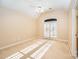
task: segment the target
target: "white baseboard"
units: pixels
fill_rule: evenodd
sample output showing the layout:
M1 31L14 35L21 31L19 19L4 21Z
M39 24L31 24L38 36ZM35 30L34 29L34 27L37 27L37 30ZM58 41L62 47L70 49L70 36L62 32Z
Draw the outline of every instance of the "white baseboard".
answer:
M1 47L0 50L4 50L3 49L11 47L22 43L32 40L33 39L28 39L30 40L22 40L11 44Z
M47 39L52 39L58 41L64 42L68 42L68 40L57 38L56 37L52 38L50 38L40 37L38 38Z
M68 40L62 39L56 39L56 40L64 42L68 42Z

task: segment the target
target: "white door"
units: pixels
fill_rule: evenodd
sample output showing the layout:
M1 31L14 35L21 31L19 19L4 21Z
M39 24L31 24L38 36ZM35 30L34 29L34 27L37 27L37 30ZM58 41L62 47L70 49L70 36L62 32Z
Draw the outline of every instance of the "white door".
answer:
M57 22L56 21L52 21L50 27L51 27L50 30L50 37L52 38L58 36L56 35L57 33Z
M57 22L56 21L52 21L50 22L44 22L44 36L45 38L49 38L50 37L51 38L56 37L57 32L56 27L57 29Z
M47 38L49 37L49 27L50 29L49 25L50 26L48 22L45 22L44 25L44 37Z

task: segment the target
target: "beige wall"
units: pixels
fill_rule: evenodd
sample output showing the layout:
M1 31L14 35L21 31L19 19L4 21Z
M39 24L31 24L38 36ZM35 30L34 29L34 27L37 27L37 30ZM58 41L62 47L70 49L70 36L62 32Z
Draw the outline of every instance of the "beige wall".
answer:
M7 45L14 43L19 41L28 40L28 39L36 36L36 20L31 16L29 16L25 14L25 15L16 11L5 8L0 8L0 15L1 13L0 18L0 48Z
M72 42L72 10L70 8L69 13L68 17L69 15L68 20L69 20L68 23L69 27L68 25L68 43L70 50L71 48L72 44L71 46Z
M55 10L53 11L49 11L41 14L39 18L38 19L38 24L37 22L38 26L38 35L39 37L43 37L44 30L43 32L44 28L43 30L44 21L45 19L52 18L57 18L57 35L58 39L64 40L68 40L67 37L68 37L67 26L67 17L68 19L66 11L62 10Z

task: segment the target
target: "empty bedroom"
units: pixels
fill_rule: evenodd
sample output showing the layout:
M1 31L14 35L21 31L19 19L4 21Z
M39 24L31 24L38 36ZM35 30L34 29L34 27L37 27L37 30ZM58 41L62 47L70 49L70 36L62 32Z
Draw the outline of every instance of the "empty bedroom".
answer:
M78 0L1 0L0 3L0 59L78 59Z

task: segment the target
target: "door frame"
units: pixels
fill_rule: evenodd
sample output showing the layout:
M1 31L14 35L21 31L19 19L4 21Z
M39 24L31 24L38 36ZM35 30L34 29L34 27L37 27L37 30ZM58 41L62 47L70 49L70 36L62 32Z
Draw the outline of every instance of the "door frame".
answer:
M77 46L76 48L77 41L76 43L78 33L77 32L77 24L78 26L77 21L78 21L77 18L78 14L77 16L77 9L76 8L72 8L72 38L71 45L72 43L71 50L72 56L77 57ZM77 6L76 4L75 7Z

